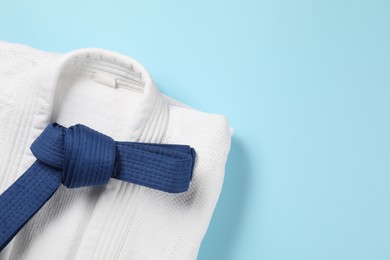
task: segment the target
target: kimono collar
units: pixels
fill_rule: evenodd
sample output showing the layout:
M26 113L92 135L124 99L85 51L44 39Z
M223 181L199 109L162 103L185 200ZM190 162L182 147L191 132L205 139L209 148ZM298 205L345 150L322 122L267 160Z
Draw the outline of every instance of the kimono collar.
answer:
M91 48L86 48L73 51L60 55L55 58L36 67L31 74L32 90L37 97L34 104L29 104L34 108L28 113L35 113L31 131L35 131L32 138L36 138L47 124L55 121L67 126L79 123L84 123L117 139L133 141L143 141L156 142L162 138L168 123L168 105L163 98L147 70L136 60L125 55L103 49ZM72 108L81 107L80 114Z

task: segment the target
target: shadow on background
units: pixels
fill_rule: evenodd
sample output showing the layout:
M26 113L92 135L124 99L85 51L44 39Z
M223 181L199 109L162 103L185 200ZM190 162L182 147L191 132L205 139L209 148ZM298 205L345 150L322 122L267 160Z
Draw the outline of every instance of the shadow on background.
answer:
M208 260L212 259L219 260L224 260L229 258L230 252L233 248L240 231L245 209L248 190L250 166L248 154L242 141L239 136L233 134L229 157L227 162L224 182L221 194L208 230L203 242L199 253L198 260Z

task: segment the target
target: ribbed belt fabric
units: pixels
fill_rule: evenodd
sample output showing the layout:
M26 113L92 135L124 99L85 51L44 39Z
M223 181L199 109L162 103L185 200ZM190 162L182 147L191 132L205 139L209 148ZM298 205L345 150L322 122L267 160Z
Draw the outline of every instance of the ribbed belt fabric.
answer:
M103 185L107 184L110 178L114 178L124 181L171 193L178 193L187 191L192 177L196 154L194 149L187 145L143 143L115 141L110 137L81 124L74 125L68 128L62 126L57 123L53 123L48 125L37 139L31 144L31 151L37 159L27 171L8 188L5 192L0 195L0 251L7 245L18 232L50 198L58 188L62 184L69 188Z

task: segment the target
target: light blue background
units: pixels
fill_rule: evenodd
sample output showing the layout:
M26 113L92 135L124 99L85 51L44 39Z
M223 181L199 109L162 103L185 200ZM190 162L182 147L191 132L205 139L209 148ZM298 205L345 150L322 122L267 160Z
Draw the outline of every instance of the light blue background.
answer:
M102 47L130 55L141 61L149 70L163 92L202 110L227 115L235 131L222 194L199 255L200 260L293 259L390 259L390 33L390 1L323 0L273 1L77 1L40 1L0 0L0 39L20 43L47 50L63 52L82 47Z

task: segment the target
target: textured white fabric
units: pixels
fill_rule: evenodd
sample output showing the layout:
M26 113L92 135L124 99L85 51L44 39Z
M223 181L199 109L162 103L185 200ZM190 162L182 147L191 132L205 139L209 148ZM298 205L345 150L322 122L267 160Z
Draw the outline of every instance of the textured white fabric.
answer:
M195 259L219 196L223 181L225 164L229 150L231 134L227 120L224 116L200 112L160 93L149 74L142 65L128 56L102 49L82 49L63 54L51 53L12 43L0 42L0 193L8 188L35 160L29 148L31 144L49 122L55 121L65 126L82 123L108 135L119 141L136 141L187 144L195 148L197 155L193 178L189 191L181 194L170 194L112 179L107 186L72 189L60 188L51 199L27 224L0 254L0 259L67 259L163 259Z

